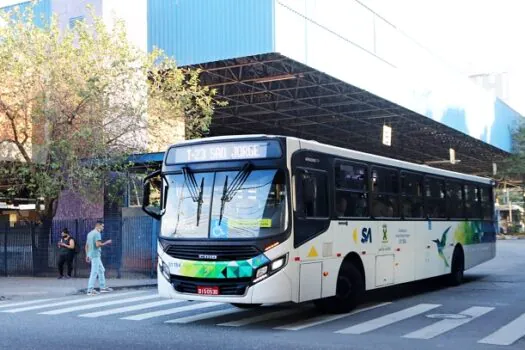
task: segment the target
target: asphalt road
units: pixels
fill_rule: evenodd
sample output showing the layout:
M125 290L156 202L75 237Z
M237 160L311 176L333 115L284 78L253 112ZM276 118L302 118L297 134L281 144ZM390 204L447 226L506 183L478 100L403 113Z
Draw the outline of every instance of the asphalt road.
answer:
M303 349L404 349L408 350L433 349L502 349L525 350L525 241L499 241L497 258L466 272L466 283L456 288L444 288L440 280L429 280L371 293L361 309L352 314L338 317L317 314L310 304L300 305L268 306L258 310L240 310L228 305L193 302L179 302L158 298L154 289L128 290L90 297L84 295L55 298L47 301L40 298L15 306L16 301L0 302L0 349L97 349L101 348L124 349Z

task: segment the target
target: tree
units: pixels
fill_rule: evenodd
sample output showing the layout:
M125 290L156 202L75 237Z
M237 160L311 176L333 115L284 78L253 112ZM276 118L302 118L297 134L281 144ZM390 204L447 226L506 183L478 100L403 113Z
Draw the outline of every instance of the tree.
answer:
M109 171L123 171L132 164L126 160L130 154L164 149L178 126L183 128L186 138L200 137L208 131L215 105L223 103L215 99L215 91L199 85L199 71L178 69L175 61L156 48L152 53L145 53L135 47L127 40L124 22L116 21L110 28L91 11L85 21L77 22L73 28L61 30L55 16L41 28L34 24L34 3L23 11L17 8L10 12L1 14L0 41L0 125L0 150L11 153L12 161L3 163L0 169L0 179L4 180L4 196L13 196L23 190L36 201L42 221L50 223L55 214L60 192L70 189L91 200L100 200L101 190L110 183Z
M511 154L502 161L500 165L499 175L505 180L522 182L525 177L525 121L520 119L512 131L512 145Z

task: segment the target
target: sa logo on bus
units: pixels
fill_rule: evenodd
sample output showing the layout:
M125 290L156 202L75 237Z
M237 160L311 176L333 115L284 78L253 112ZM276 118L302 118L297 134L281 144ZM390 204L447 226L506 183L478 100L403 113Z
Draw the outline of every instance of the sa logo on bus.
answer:
M361 234L361 240L360 238L361 243L366 243L367 241L370 243L372 243L372 233L371 228L363 228ZM358 230L356 229L354 229L352 233L354 243L357 244L358 244L359 240L358 235Z
M366 242L372 243L372 232L371 228L366 228L366 227L362 229L361 236L361 243L368 243Z

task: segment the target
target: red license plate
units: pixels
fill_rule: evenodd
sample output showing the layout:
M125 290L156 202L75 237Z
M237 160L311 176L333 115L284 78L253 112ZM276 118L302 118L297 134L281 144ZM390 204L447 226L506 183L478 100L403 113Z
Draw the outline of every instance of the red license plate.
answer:
M214 286L210 287L208 286L204 287L202 286L198 286L197 288L197 292L198 294L209 295L219 295L219 288L218 286Z

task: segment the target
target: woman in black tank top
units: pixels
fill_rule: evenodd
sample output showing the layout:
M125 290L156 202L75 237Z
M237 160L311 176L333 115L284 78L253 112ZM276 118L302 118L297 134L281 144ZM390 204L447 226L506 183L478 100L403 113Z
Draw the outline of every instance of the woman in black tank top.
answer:
M67 263L68 271L66 278L71 278L73 260L75 252L75 244L76 244L75 240L71 237L67 228L64 228L61 234L62 239L58 242L59 252L58 271L59 269L59 279L64 278L63 271L64 263Z

